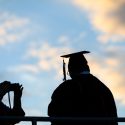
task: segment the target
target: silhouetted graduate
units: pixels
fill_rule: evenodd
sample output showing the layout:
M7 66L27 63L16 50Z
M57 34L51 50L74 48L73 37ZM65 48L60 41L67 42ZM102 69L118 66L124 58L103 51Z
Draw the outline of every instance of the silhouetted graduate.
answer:
M56 88L52 95L52 99L48 107L48 114L49 116L58 117L117 117L117 112L116 107L113 96L111 92L108 87L105 86L101 81L91 74L90 75L90 70L87 61L83 55L83 54L88 53L90 53L87 51L84 51L76 53L60 56L64 58L69 58L68 70L70 75L72 79L68 80L66 80L65 69L64 67L64 79L65 81ZM77 123L69 122L71 123L61 122L52 122L52 125L117 125L117 123L116 122L104 123Z
M24 116L25 114L24 110L22 109L21 102L22 93L23 89L22 85L21 85L18 83L11 84L9 81L5 81L1 83L0 84L0 116ZM12 91L14 92L14 94L13 107L9 107L7 106L2 102L3 96L9 92ZM13 125L20 122L19 120L7 120L3 121L0 121L0 125Z

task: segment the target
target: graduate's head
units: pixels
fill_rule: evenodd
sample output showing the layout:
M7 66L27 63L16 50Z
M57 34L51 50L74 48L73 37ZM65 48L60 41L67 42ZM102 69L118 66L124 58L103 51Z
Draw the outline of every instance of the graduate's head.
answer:
M83 55L81 54L77 55L74 55L69 58L68 69L69 73L72 74L79 74L84 71L90 71L88 64L87 66L87 61Z
M81 51L83 52L79 52L66 55L65 55L61 57L69 58L68 69L70 76L73 77L80 74L81 73L85 71L85 72L88 71L89 72L90 71L89 67L87 63L87 61L84 56L83 54L90 53L87 51Z

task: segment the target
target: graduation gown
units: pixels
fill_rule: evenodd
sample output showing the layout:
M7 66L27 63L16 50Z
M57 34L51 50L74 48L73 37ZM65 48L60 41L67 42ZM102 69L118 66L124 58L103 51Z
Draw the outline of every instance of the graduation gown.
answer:
M48 107L48 115L54 117L117 117L117 112L115 102L112 94L108 87L105 86L101 81L91 74L83 74L78 77L74 79L68 80L59 85L52 94L51 101ZM85 123L63 122L52 122L52 125L117 125L117 123L116 122L100 123Z

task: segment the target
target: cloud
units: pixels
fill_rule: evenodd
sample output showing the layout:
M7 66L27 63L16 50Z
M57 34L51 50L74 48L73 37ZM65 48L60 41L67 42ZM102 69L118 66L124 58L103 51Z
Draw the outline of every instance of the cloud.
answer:
M22 18L10 13L4 12L5 13L0 13L1 18L0 19L0 46L2 46L9 43L17 42L21 40L23 39L21 38L24 38L27 34L29 32L27 27L30 21L28 21L30 20L26 18Z
M60 36L58 40L60 43L67 44L70 40L67 36L63 35L64 36Z
M112 48L107 48L107 51L106 56L93 55L93 57L91 57L88 59L90 67L92 73L99 78L102 82L108 86L113 93L114 96L116 101L121 102L118 104L125 105L125 85L124 83L125 79L124 75L125 77L125 70L124 72L123 67L125 63L125 59L123 57L123 53L118 54L114 54L116 53L116 49L118 50L121 49L122 52L122 49L120 48L115 48L111 47ZM124 53L124 50L123 51Z
M38 69L35 65L27 64L22 64L24 65L20 64L22 65L14 66L11 68L9 68L9 70L15 72L16 73L23 72L27 73L25 72L30 73L38 73Z
M61 73L62 67L62 59L60 57L61 54L67 53L71 51L71 48L60 46L54 46L50 44L47 42L43 42L42 44L38 45L35 44L35 46L33 45L32 44L28 51L27 56L29 58L36 58L37 60L36 65L39 71L56 71L58 75Z
M98 40L104 43L108 42L109 41L117 42L120 41L125 40L125 14L124 16L125 10L125 1L123 0L89 0L73 0L73 4L78 7L82 10L86 12L87 12L89 18L92 25L96 30L100 31L100 36L99 34Z
M17 74L23 73L24 74L28 74L26 73L33 75L41 73L54 72L55 77L58 78L61 76L62 76L62 58L60 56L67 53L71 53L69 52L73 49L61 45L57 46L56 46L49 44L49 42L32 42L29 46L29 48L28 48L24 58L22 59L26 61L25 62L24 64L19 64L12 66L9 68L8 69L10 73L11 71ZM30 61L32 62L33 60L33 63L29 63Z

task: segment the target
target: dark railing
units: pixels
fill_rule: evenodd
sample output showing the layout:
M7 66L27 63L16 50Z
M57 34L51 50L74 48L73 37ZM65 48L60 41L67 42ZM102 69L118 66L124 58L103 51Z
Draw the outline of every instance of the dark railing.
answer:
M113 117L38 117L32 116L18 117L14 117L6 116L4 117L0 117L0 121L8 120L6 121L12 120L16 120L14 119L21 121L25 121L33 123L31 124L33 125L37 125L37 122L46 122L59 121L63 121L70 122L68 121L79 122L125 122L125 117L117 117L119 118Z

